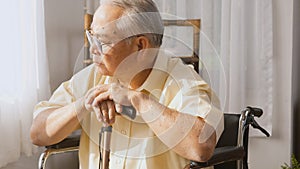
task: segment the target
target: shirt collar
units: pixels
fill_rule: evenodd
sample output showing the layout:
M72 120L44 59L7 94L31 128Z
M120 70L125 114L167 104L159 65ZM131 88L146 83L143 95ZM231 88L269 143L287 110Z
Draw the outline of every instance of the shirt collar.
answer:
M148 77L142 85L137 90L137 91L141 91L145 90L150 93L153 94L153 92L154 92L158 90L162 90L164 86L168 76L167 68L168 62L168 58L171 56L166 55L166 53L162 51L159 51L152 69Z

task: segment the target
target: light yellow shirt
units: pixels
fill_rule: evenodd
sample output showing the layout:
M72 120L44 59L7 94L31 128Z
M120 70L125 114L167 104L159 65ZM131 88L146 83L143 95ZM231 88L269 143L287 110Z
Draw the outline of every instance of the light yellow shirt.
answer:
M157 57L152 71L147 79L144 83L138 90L146 93L150 93L152 97L162 104L170 108L175 109L181 113L185 113L204 118L206 123L215 128L218 140L223 130L223 114L219 109L219 103L217 98L211 90L207 83L202 80L199 75L188 66L184 65L180 59L172 58L165 54L160 53ZM111 142L110 169L181 169L190 162L189 161L174 152L159 139L139 115L134 121L127 118L128 117L117 116L113 129ZM50 108L58 108L64 106L73 102L77 99L83 97L88 90L98 84L103 84L110 83L111 77L98 75L93 64L73 76L69 81L62 83L60 87L55 91L49 101L40 102L35 108L35 116L40 112ZM82 132L79 151L80 168L85 169L97 169L99 160L99 131L102 124L96 120L95 114L91 113L88 117L81 121ZM174 143L178 143L186 135L175 133L176 134L169 133ZM192 124L187 124L187 128Z

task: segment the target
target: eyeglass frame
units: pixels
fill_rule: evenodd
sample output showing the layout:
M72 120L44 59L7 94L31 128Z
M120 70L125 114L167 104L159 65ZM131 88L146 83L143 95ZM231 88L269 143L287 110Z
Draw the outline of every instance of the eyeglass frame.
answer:
M100 40L94 35L90 32L92 30L86 30L85 32L88 40L91 46L92 45L95 43L97 48L101 55L102 55L106 54L104 53L103 46L105 46L107 48L112 48L113 46L114 45L118 43L104 43L100 41L102 40ZM122 40L127 40L131 39L135 37L146 36L143 34L138 34L140 35L131 36L124 39Z
M111 47L115 44L113 43L104 43L100 41L97 37L90 32L90 30L86 30L85 32L90 45L91 45L91 46L95 44L98 50L102 55L106 53L105 52L108 52L106 51L104 51L103 47L105 47L105 49L107 50L109 49L106 49L107 48L113 48Z

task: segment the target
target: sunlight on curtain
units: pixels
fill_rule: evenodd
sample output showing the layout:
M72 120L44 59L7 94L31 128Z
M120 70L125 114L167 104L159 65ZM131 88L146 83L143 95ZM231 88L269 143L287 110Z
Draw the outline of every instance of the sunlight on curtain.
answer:
M264 110L264 115L258 120L261 125L271 133L272 129L273 85L273 41L272 34L273 30L272 25L272 0L193 0L186 1L176 0L155 0L161 12L170 14L189 19L194 18L201 18L200 55L203 64L200 68L202 77L209 83L220 98L222 107L225 112L239 112L244 108L249 105L260 107ZM251 135L262 135L258 132Z
M0 13L1 20L3 24L0 28L2 35L0 40L1 58L0 75L1 79L0 88L0 133L1 137L0 142L0 167L5 166L7 163L15 161L23 154L28 156L33 154L37 149L31 144L30 139L29 132L32 121L33 107L40 99L47 99L50 95L48 68L48 63L46 55L45 42L43 1L27 1L11 0L2 2Z
M225 100L225 110L233 111L237 111L249 105L258 106L264 110L264 115L258 119L259 123L272 134L273 90L273 45L272 0L255 0L251 1L243 0L224 0L222 3L222 18L221 41L221 57L224 67L226 76L225 77L226 81L227 93L222 93ZM263 135L257 131L252 130L252 135ZM220 91L224 88L221 84Z

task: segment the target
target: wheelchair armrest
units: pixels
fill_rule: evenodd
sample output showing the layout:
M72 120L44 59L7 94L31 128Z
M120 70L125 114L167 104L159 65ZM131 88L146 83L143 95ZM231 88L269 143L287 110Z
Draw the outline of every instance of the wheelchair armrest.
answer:
M206 162L198 162L192 161L190 165L190 169L194 169L211 166L219 164L226 162L238 160L242 159L245 153L244 148L242 147L231 146L227 146L225 147L220 147L216 148L212 157Z
M75 147L79 146L80 140L80 138L81 132L75 132L73 133L69 136L60 142L52 145L46 146L44 146L48 149L60 149L64 148Z
M44 147L46 148L43 153L42 152L39 158L38 167L40 169L44 169L46 165L46 162L49 156L53 154L64 153L66 152L77 151L80 141L81 130L76 130L66 138L60 142L52 145L46 146Z

